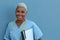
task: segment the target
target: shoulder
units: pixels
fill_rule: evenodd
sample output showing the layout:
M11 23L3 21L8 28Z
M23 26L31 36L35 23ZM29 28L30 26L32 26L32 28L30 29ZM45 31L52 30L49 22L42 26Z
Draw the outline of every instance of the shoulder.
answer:
M8 23L8 27L6 28L10 28L14 22L15 21L11 21Z
M11 22L9 22L7 26L6 31L9 31L11 26L13 22L12 20Z
M8 24L8 25L12 25L14 21L10 21Z
M37 25L35 22L27 19L27 23L33 25Z

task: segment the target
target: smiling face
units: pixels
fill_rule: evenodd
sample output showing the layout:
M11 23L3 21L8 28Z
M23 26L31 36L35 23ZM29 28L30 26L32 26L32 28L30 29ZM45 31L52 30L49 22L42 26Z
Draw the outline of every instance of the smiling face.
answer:
M19 5L16 9L16 14L17 20L24 20L26 13L26 9L24 7L20 6Z

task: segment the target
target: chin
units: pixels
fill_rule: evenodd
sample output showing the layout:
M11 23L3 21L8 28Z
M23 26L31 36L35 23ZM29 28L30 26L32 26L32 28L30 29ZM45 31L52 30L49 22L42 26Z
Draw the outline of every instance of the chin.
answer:
M22 21L24 19L18 19L16 20Z

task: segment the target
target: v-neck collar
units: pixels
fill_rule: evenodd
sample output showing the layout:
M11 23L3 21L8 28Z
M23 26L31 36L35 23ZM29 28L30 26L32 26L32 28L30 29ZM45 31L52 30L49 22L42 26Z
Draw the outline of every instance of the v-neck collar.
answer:
M23 21L21 25L18 27L15 21L15 24L18 29L22 28L22 26L23 26L25 21Z

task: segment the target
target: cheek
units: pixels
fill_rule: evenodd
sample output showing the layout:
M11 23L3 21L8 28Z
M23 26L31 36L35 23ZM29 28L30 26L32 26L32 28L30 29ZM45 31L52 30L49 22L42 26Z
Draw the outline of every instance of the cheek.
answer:
M25 15L27 14L22 14L23 17L27 16Z
M25 12L24 14L21 14L25 16Z

